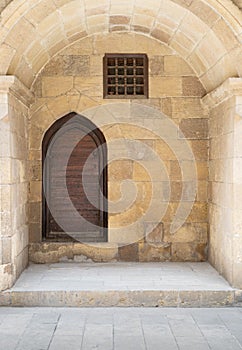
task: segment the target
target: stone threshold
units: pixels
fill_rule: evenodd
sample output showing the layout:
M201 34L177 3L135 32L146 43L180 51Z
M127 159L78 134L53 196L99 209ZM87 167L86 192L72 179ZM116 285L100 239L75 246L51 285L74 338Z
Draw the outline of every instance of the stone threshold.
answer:
M12 289L0 293L0 306L53 307L211 307L242 306L242 291L231 287L208 263L124 263L118 262L116 263L64 263L39 265L35 264L30 265L23 273Z

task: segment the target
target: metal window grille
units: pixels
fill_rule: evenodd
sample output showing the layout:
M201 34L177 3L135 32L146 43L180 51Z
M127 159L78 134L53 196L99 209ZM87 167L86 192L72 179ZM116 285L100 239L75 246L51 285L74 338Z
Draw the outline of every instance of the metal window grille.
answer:
M104 98L108 98L112 99L123 98L133 99L134 98L148 98L148 59L147 55L143 54L105 54L103 61L104 65Z

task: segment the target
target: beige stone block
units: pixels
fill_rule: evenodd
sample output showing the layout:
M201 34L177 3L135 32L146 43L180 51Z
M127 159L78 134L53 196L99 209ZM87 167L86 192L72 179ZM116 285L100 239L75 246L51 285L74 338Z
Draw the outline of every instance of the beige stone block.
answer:
M42 241L42 237L40 223L29 223L29 242L32 243L38 243Z
M35 159L37 160L30 160L28 164L29 173L29 177L28 177L30 181L41 181L42 177L42 165L40 161L41 160Z
M1 171L0 178L0 183L3 184L11 184L12 180L11 171L11 166L12 160L8 158L0 158L0 167Z
M181 57L188 57L192 51L194 49L195 45L194 41L186 34L182 31L178 29L174 34L171 40L169 45L175 52L179 53ZM192 65L190 66L194 69Z
M229 51L238 46L238 41L235 36L233 32L228 26L224 19L222 18L221 18L214 24L213 29L214 32L219 39L222 43L225 48Z
M186 184L179 181L173 181L171 182L170 183L170 198L168 199L167 197L167 200L171 199L170 200L173 202L180 201L184 185Z
M57 11L55 11L48 14L50 15L46 16L45 17L45 18L39 22L37 29L38 29L38 32L43 38L47 36L50 32L58 27L61 27L61 16L59 12Z
M140 244L139 242L139 261L142 262L146 262L155 261L160 262L165 261L169 261L171 256L171 248L169 244L157 244L145 243L141 242Z
M118 16L110 16L110 17L109 21L111 25L126 25L130 24L130 19L131 19L130 17L117 15Z
M54 32L51 32L51 34L41 41L43 42L43 45L45 45L47 50L50 57L54 56L56 53L60 51L69 44L70 40L69 36L67 39L66 34L63 30L60 34L60 27L56 28Z
M11 210L12 202L11 200L12 196L11 194L12 190L12 186L10 185L0 185L0 199L1 197L0 206L0 211L3 212L10 212Z
M172 55L174 56L165 56L164 59L164 74L167 75L181 76L188 75L194 75L194 73L192 69L188 63L182 58L178 56Z
M168 162L167 167L167 168L169 172L169 180L172 181L180 181L182 178L181 167L180 163L176 160L172 160Z
M192 2L191 6L189 8L191 12L201 20L205 24L210 27L212 27L214 24L219 18L219 14L208 4L202 2L202 1L198 1L195 3Z
M136 162L134 162L133 165L133 179L136 181L140 181L144 182L145 181L150 182L151 180L149 173L149 169L148 169L141 164Z
M30 202L40 202L42 199L42 182L38 181L33 181L31 182L30 183Z
M8 70L11 60L14 56L16 54L16 50L10 46L5 44L2 44L0 50L0 55L1 59L0 64L0 71L2 75L6 74Z
M161 109L162 113L163 113L167 116L171 117L172 115L172 107L171 98L167 97L169 98L161 98L163 99L157 101L160 101L161 107L160 105Z
M38 25L42 20L48 16L48 15L56 10L56 8L53 2L51 1L45 0L40 3L37 4L33 7L28 9L28 12L26 12L25 17L26 19L35 25Z
M2 236L6 236L10 237L12 236L14 232L13 231L13 224L12 226L13 219L13 215L12 211L8 211L4 210L6 211L1 211L0 214L1 230L1 234Z
M164 235L164 225L162 222L154 223L150 223L146 222L148 223L144 223L145 229L145 239L147 243L155 244L156 243L163 243Z
M29 204L29 221L32 223L40 223L41 218L41 214L42 204L39 202L32 202L30 203Z
M130 124L119 124L119 127L122 134L124 138L131 140L142 140L147 139L149 140L156 139L159 137L151 131L149 129L134 125Z
M95 243L90 245L86 244L75 243L74 242L73 247L74 260L78 261L81 257L86 257L86 259L90 259L95 262L107 262L118 259L118 246L114 244L109 243L101 244Z
M32 127L30 131L29 132L29 146L31 150L35 150L36 152L41 151L42 142L42 138L43 130L40 129L36 127Z
M28 50L24 56L26 60L31 66L34 72L39 73L39 72L49 59L49 55L48 54L44 47L37 43L33 43L33 44L29 50Z
M203 108L200 98L195 98L188 97L186 98L173 98L171 99L172 107L172 118L176 118L180 119L187 118L207 118L208 114L207 110Z
M155 140L155 151L161 159L166 161L167 160L176 160L176 156L170 146L163 140Z
M101 76L94 76L92 77L76 77L74 80L74 88L78 90L82 94L92 98L102 98L103 96L103 80Z
M26 226L22 226L14 236L13 234L12 241L12 251L13 257L17 258L18 255L22 253L24 249L28 246L28 227Z
M90 98L84 95L81 95L77 108L77 112L79 112L80 113L93 107L96 107L98 104L97 100L93 98Z
M152 197L160 200L161 196L160 191L161 193L161 190L156 192L155 190L154 192L153 184L150 182L136 182L135 184L137 187L137 193L136 198L137 204L141 206L145 206L146 208L150 205ZM157 186L159 186L161 185L159 182Z
M207 181L198 181L197 184L197 201L202 202L202 201L206 202L208 199L208 185Z
M32 123L29 133L30 142L32 141L31 139L32 137L36 137L36 140L38 140L39 136L42 136L42 133L46 131L53 122L54 118L47 106L46 105L42 107L44 108L39 109L36 113L32 115Z
M90 76L102 76L103 74L103 56L99 55L91 55L90 58Z
M179 28L181 32L185 34L193 43L198 43L210 29L207 25L196 16L192 13L190 11L186 17L186 19L181 24Z
M124 229L128 227L128 231L132 225L134 225L142 220L143 215L145 214L149 206L149 202L145 199L141 201L137 200L136 200L133 205L128 208L124 211L120 213L116 214L111 214L109 217L109 223L111 228L118 228L123 227Z
M154 28L151 33L151 36L156 39L157 39L162 42L168 44L171 38L172 34L167 31L166 31L161 27L159 28Z
M194 223L184 223L182 227L177 230L174 234L170 234L170 225L166 223L165 229L166 233L165 234L165 239L163 239L167 242L178 243L182 243L195 242L200 240L200 233L201 229L198 225L200 224Z
M104 4L106 5L102 5L97 7L97 6L89 8L86 9L86 16L92 16L104 14L106 13L108 9L108 5Z
M94 38L92 37L87 37L87 33L86 33L82 31L75 35L74 34L73 38L68 38L71 44L64 48L60 53L60 55L68 56L69 55L92 55L93 53L93 46ZM72 39L73 39L73 43L72 40Z
M231 281L232 286L235 288L241 289L242 287L242 280L241 275L242 263L240 262L235 262L233 265L233 281Z
M164 75L164 57L160 55L158 56L151 56L149 59L149 66L150 74L155 76L157 75L161 76Z
M209 68L213 66L216 62L226 54L226 50L224 46L223 46L221 42L213 31L209 31L204 37L199 44L195 50L201 58L205 64L207 68ZM213 45L208 45L208 43L211 43L212 41Z
M3 264L5 265L0 265L0 290L5 290L12 287L14 281L13 270L13 265L11 264Z
M193 152L196 159L197 160L203 160L203 161L208 159L208 141L202 140L192 140L194 141L190 141L191 147Z
M179 203L177 202L166 202L168 203L164 203L164 208L166 204L166 210L164 214L161 219L162 222L167 223L172 222L178 207Z
M173 261L206 261L207 257L207 244L201 243L173 243L171 247L172 262Z
M148 16L147 13L143 15L141 14L134 14L134 16L132 18L132 24L135 25L140 25L144 26L148 28L151 28L153 26L154 22L154 17L152 16Z
M120 13L131 14L133 11L133 3L129 1L125 0L121 1L123 2L112 2L110 5L110 15L119 15Z
M112 243L126 244L133 243L137 242L144 237L144 231L142 223L134 223L125 227L110 227L109 230L109 242Z
M68 103L70 107L70 111L77 111L78 106L80 101L80 95L72 94L71 93L67 95Z
M150 97L155 98L165 97L176 96L181 96L182 94L182 79L174 77L150 77Z
M130 160L116 160L112 162L108 165L109 181L121 181L127 179L131 179L133 175L133 162Z
M195 203L194 204L190 213L190 214L187 219L188 222L207 222L208 218L208 214L207 205L206 203L197 203L199 202Z
M120 181L109 181L108 184L108 197L109 201L115 201L115 202L120 200L122 196L121 187L122 182Z
M1 240L2 252L1 250L2 260L2 264L7 264L11 263L12 259L12 239L8 237L3 237Z
M215 61L213 65L209 70L204 73L200 80L203 85L206 89L207 91L211 91L221 84L228 78L232 76L236 76L238 74L237 67L240 63L240 60L237 58L241 56L241 54L237 57L233 57L233 55L231 51L230 53L225 55L219 60L215 63ZM233 61L237 62L237 59L239 63L235 63L235 65L231 65L232 60Z
M23 17L20 22L19 20L18 20L8 32L8 33L4 41L7 44L11 47L16 48L20 52L28 46L36 37L36 28L27 20ZM10 16L10 17L12 21L14 16ZM6 27L6 22L5 25Z
M105 33L106 31L107 33L108 22L109 16L108 18L107 14L101 14L99 15L91 16L86 19L86 23L88 28L88 31L91 33L101 33L99 32L98 32L98 28L103 28Z
M137 261L139 260L138 249L138 243L134 242L136 243L126 244L120 244L119 247L118 251L119 255L119 259L122 261Z
M207 180L208 178L208 163L205 161L198 161L196 162L197 172L197 176L198 180Z
M67 114L71 112L72 112L71 107L69 103L69 99L67 95L62 95L51 99L48 99L47 103L48 117L49 118L45 117L44 118L46 121L46 129L48 129L54 121Z
M206 92L200 81L199 81L197 77L194 77L188 76L182 78L182 87L183 95L186 96L203 96L207 93Z
M69 76L65 76L67 77L43 77L42 80L42 95L45 97L55 97L65 93L71 89L72 89L73 85L73 77Z
M201 76L207 71L207 67L201 56L200 56L198 52L194 51L189 55L189 56L187 59L188 63L192 66L194 70L197 75L197 76Z
M22 77L22 83L28 88L30 88L32 84L34 78L33 73L33 71L28 64L24 58L22 58L16 68L12 73L18 77Z
M183 134L185 138L190 139L207 139L208 137L208 119L202 118L189 118L187 119L182 119L179 125L179 127Z

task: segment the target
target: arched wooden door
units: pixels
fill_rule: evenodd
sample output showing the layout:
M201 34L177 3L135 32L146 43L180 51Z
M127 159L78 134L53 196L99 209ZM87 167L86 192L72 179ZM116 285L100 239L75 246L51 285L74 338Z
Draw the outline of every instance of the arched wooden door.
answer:
M74 113L72 113L55 122L46 133L43 142L43 223L43 238L58 241L74 239L85 242L98 242L107 240L107 206L106 202L107 194L107 169L106 165L107 155L107 149L105 139L102 133L91 121Z

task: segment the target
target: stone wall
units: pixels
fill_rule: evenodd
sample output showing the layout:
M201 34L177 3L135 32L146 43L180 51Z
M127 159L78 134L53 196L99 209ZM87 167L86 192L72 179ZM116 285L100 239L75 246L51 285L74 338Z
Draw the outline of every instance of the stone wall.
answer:
M209 260L221 274L225 276L232 285L241 288L242 284L241 270L242 266L242 252L241 247L242 241L241 228L242 230L241 181L242 166L241 159L242 153L241 134L242 130L241 111L242 102L241 97L242 88L241 79L232 78L227 80L225 83L205 98L204 102L210 104L211 110L209 128L210 149L209 162L209 229L210 233L209 242Z
M10 287L26 266L28 261L28 174L27 170L28 136L27 124L28 112L27 104L30 94L24 86L13 77L1 77L0 100L1 100L0 107L0 137L1 141L0 156L1 179L0 180L1 202L0 212L1 216L0 247L0 290Z
M95 35L78 41L56 55L44 68L33 86L33 91L36 95L36 102L31 106L29 129L30 133L29 146L30 181L30 242L37 243L41 241L41 143L46 130L59 118L70 112L74 111L91 119L103 132L108 143L109 157L109 200L113 201L121 199L120 186L123 180L131 180L135 183L137 192L135 201L131 207L119 213L109 213L109 242L120 245L134 244L126 255L137 260L191 260L198 261L206 259L207 241L207 189L208 171L207 167L208 153L208 118L207 111L201 106L201 97L205 94L205 90L188 64L168 47L143 35L118 33L105 35ZM149 60L149 99L131 100L113 100L103 99L103 85L102 63L104 54L113 52L147 53ZM174 234L170 228L180 203L185 207L191 207L181 227ZM161 160L169 185L167 189L167 179L160 178L163 171L157 165L157 161L145 152L146 146ZM154 211L145 216L153 198L158 206L163 205L159 218ZM196 183L198 188L194 203L190 199L191 183ZM157 180L163 192L152 193L152 187ZM123 155L122 145L125 140L125 151L131 159L119 160ZM194 153L198 177L193 170L193 159L189 149ZM151 173L159 178L154 181L150 179ZM186 151L180 152L181 144L185 145ZM136 142L127 146L127 140ZM32 259L36 260L33 255L36 250L32 249ZM137 146L137 142L142 142L144 146Z

